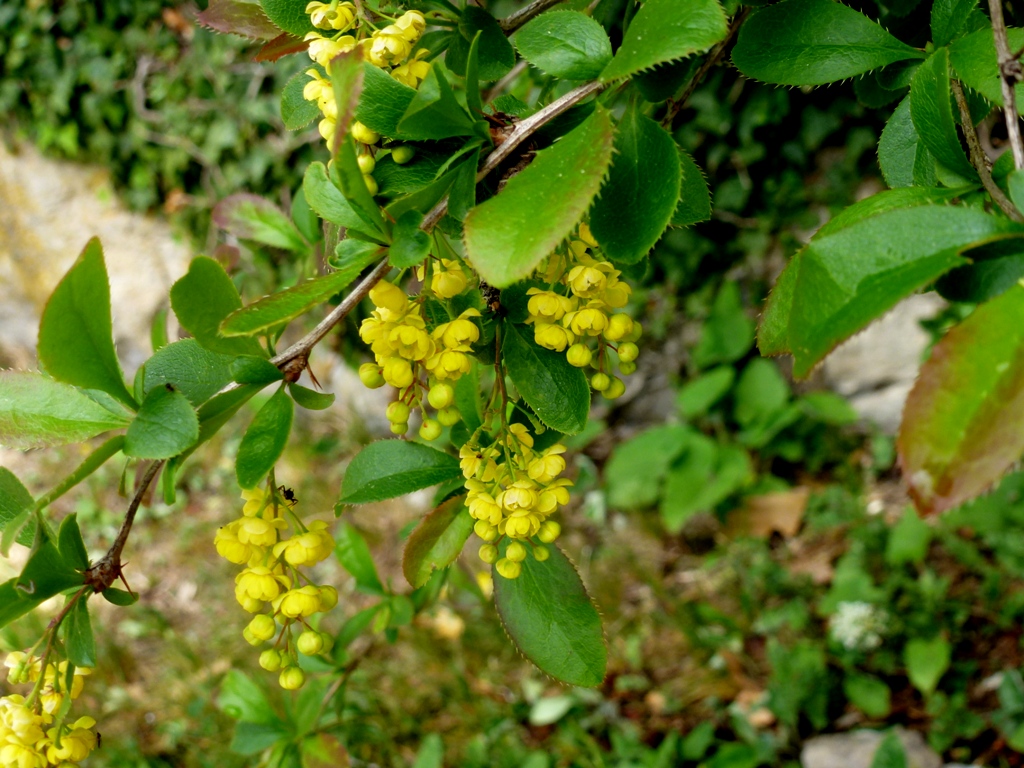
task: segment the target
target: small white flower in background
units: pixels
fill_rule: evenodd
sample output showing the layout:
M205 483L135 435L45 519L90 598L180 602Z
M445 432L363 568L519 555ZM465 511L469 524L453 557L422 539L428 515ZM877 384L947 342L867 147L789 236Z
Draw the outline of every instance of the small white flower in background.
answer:
M863 601L845 601L838 604L836 611L830 619L829 632L831 639L849 650L862 651L874 650L882 644L884 635L887 629L888 617L884 610Z

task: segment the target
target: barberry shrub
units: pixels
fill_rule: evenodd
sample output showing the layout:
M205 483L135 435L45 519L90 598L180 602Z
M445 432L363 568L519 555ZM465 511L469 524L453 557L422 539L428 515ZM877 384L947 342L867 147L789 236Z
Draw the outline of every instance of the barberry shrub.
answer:
M922 512L943 510L986 489L1024 450L1024 286L1024 166L1013 88L1024 30L1007 30L996 2L990 19L972 3L935 0L930 39L899 40L866 16L832 0L787 0L756 10L714 0L572 3L538 0L500 20L478 5L435 0L337 2L213 0L199 19L210 27L267 41L258 56L309 55L311 65L291 79L282 93L282 118L295 131L317 122L325 161L310 164L290 216L266 200L242 194L223 201L213 213L217 224L241 239L276 249L309 268L307 280L246 305L220 262L200 255L170 291L170 307L190 338L169 342L161 325L154 326L154 354L127 384L112 342L109 287L101 246L92 240L53 292L41 320L38 349L42 372L0 373L0 438L5 446L31 449L112 435L55 488L35 498L8 470L0 470L0 520L4 553L16 541L32 549L20 576L0 585L0 625L14 620L55 595L66 603L34 647L8 657L9 679L32 690L0 699L0 765L38 766L76 763L96 745L91 717L69 720L70 705L96 655L87 601L96 594L124 606L136 598L116 585L136 512L156 478L169 502L187 460L259 392L271 389L241 437L234 468L244 501L240 518L225 521L211 545L239 570L234 593L250 620L241 632L285 690L303 687L308 673L341 676L345 656L336 648L361 630L389 633L439 597L450 567L474 534L501 621L521 652L548 675L572 685L597 686L605 676L606 654L599 615L571 561L558 546L560 510L570 499L563 438L586 429L593 393L614 402L635 368L643 333L630 305L631 287L666 228L691 225L710 216L710 195L700 170L672 137L688 96L707 71L726 56L750 79L807 87L856 77L861 100L878 108L898 101L879 142L879 162L891 189L857 203L824 225L783 271L762 318L759 341L763 354L791 353L802 377L835 346L914 291L936 284L947 296L983 304L939 343L910 399L899 443L903 468ZM388 387L387 419L396 438L370 443L347 468L335 512L438 485L435 507L409 536L402 561L410 595L382 585L364 541L350 525L305 519L293 493L276 483L274 469L289 439L295 408L327 408L334 397L297 384L316 345L367 297L373 308L357 328L371 358L358 371L366 387ZM117 538L102 559L91 563L74 514L53 530L46 507L116 455L130 460L136 487ZM379 604L335 636L320 624L339 596L307 570L333 552ZM1012 151L990 168L973 126L998 109L1006 110ZM283 351L277 348L287 326L348 291L311 332Z

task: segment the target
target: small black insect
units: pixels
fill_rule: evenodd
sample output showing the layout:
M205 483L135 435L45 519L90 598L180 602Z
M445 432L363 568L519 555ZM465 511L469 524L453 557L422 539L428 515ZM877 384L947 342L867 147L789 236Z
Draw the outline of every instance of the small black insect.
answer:
M292 506L296 504L298 500L294 493L292 489L282 486L279 489L283 497L288 504Z

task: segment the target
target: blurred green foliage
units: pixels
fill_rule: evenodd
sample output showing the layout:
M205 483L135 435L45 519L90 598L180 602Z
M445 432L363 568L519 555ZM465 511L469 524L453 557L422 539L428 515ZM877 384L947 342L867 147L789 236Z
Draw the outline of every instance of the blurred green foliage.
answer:
M106 166L129 205L137 210L163 207L201 238L208 226L209 210L222 197L241 190L277 195L281 189L294 189L301 180L294 169L306 167L314 152L307 135L286 132L279 116L279 96L287 79L304 65L299 56L268 65L254 62L255 43L198 27L186 5L178 7L159 0L100 0L86 3L15 0L0 4L0 109L6 129L51 153Z

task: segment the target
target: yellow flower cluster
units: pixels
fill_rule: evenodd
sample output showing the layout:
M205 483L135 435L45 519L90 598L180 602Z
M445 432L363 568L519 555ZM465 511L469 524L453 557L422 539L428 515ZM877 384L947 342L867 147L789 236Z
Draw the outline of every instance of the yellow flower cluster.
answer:
M318 30L307 34L309 56L326 70L331 60L341 54L360 47L366 60L376 66L388 71L395 80L416 89L429 72L430 64L423 59L429 52L424 48L413 54L413 49L425 30L427 20L420 11L407 11L388 25L366 34L371 22L361 18L353 2L310 2L305 10ZM306 71L311 78L302 94L307 101L316 101L323 116L317 128L332 152L337 123L338 110L332 85L316 68ZM379 134L357 121L350 126L351 136L365 147L359 158L360 166L372 195L377 193L377 185L372 176L376 161L368 148L380 140ZM412 147L393 147L392 155L395 162L402 164L412 159Z
M443 426L453 426L461 417L454 405L454 382L471 370L472 345L479 340L480 330L471 318L481 316L478 310L470 308L453 320L428 331L421 304L411 299L397 285L382 280L368 294L376 308L359 328L360 337L373 351L376 362L363 364L358 371L365 386L375 388L388 384L398 390L398 399L389 405L387 413L393 433L403 436L408 430L408 420L413 409L420 409L423 417L419 433L427 441L439 438ZM457 261L442 260L440 267L435 267L430 281L434 294L447 299L462 292L468 284L468 279ZM426 403L436 411L436 419L428 417Z
M619 373L627 375L635 371L638 348L636 343L642 332L641 326L620 310L626 306L631 292L630 286L619 278L621 273L608 261L599 260L590 252L598 246L586 224L580 224L578 238L571 240L567 247L551 255L538 269L537 276L550 285L550 289L530 288L527 323L534 324L534 337L537 344L551 350L565 353L569 363L578 368L590 367L595 369L590 381L592 387L610 400L621 396L625 390L623 382L607 372L614 366L609 350L616 352ZM596 340L596 353L590 344Z
M11 684L36 683L28 700L19 694L0 697L0 768L44 768L48 766L71 766L86 758L97 746L97 735L92 731L96 721L90 717L82 717L70 724L56 722L66 694L75 700L81 692L84 682L83 677L92 670L75 668L70 692L63 688L67 673L67 661L56 664L48 663L43 673L41 659L19 652L8 654L4 664L9 669L8 680Z
M306 655L327 654L331 648L334 638L311 627L307 619L315 614L330 611L338 602L337 592L333 587L315 584L298 569L324 561L334 551L334 543L326 521L313 521L306 525L293 513L294 501L288 501L273 490L252 489L243 491L243 516L218 530L214 541L217 552L229 562L247 567L236 576L235 596L246 611L255 615L243 632L243 637L254 647L276 638L274 647L262 652L259 663L267 671L280 672L279 683L285 689L296 689L304 684L304 674L299 667L296 652ZM294 528L291 536L285 537L285 530ZM300 633L293 639L292 628Z
M565 446L556 444L543 451L535 451L533 438L523 424L511 424L503 438L484 448L467 442L460 450L461 466L468 492L466 504L475 521L474 531L485 543L478 552L483 561L494 565L499 575L510 580L518 577L529 549L538 561L547 560L550 552L542 545L552 543L560 533L560 525L548 518L569 500L570 480L559 477L567 466L564 458ZM500 557L497 545L503 536L510 539L504 557Z

